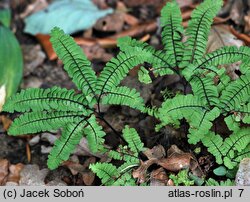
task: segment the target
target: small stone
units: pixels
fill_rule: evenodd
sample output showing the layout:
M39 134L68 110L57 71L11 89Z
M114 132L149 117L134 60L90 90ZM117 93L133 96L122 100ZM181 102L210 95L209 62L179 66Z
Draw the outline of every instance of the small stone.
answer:
M29 145L32 146L36 145L40 140L40 136L38 135L35 136L29 141Z
M52 148L51 146L47 147L43 145L41 145L41 152L42 154L46 154L51 153L49 152L53 149Z
M41 136L41 140L44 141L49 142L52 146L54 143L58 138L54 135L50 133L43 133Z
M236 186L250 186L250 158L244 158L240 163L239 168L237 172L235 182L236 182Z
M45 185L44 180L47 175L49 170L48 169L44 169L40 170L38 165L26 165L23 169L20 174L21 177L19 183L20 186L28 186L41 185Z

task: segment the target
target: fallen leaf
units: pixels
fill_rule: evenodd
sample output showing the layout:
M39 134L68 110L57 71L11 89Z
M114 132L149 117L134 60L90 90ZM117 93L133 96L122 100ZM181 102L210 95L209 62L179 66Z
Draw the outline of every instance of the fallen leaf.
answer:
M185 153L181 154L177 153L175 153L170 156L166 158L158 160L157 164L161 166L169 171L176 172L180 170L189 168L190 166L190 162L192 158L192 155L189 153Z
M95 29L99 31L108 32L118 32L122 30L124 25L124 17L123 13L115 13L110 15L109 15L100 19L95 23L94 28Z
M230 30L232 33L233 34L239 39L245 42L245 44L249 46L250 44L250 36L246 34L237 32L233 27L230 27Z
M168 177L164 169L162 167L160 168L159 168L151 172L150 177L150 186L162 186L166 185L167 181L168 181Z
M134 26L126 30L111 36L107 38L94 38L88 39L80 37L76 37L74 38L76 42L78 45L89 46L93 46L97 44L104 48L108 48L115 47L117 43L117 39L121 37L128 36L134 37L142 34L151 32L157 29L157 23L154 21L143 24ZM50 60L53 60L57 58L57 56L53 49L51 42L49 41L50 37L49 35L41 34L37 34L36 37L37 39L44 49ZM148 40L148 35L146 35L147 37L142 37L141 41L143 41Z
M64 30L65 33L70 34L80 31L85 30L93 26L98 19L112 13L113 9L110 8L105 10L99 10L96 6L91 0L62 0L60 1L55 1L52 3L45 9L35 13L25 18L25 27L24 32L30 34L35 35L39 33L45 34L49 34L53 27L57 26ZM74 13L74 15L71 14Z
M158 161L159 160L154 158L150 159L144 162L142 161L141 160L140 165L136 170L135 169L132 173L133 178L138 179L138 183L140 183L140 184L145 182L146 180L147 173L147 169L152 165L158 162Z
M243 45L244 43L240 40L235 37L231 32L229 26L225 25L215 25L217 26L212 26L212 28L209 37L207 47L207 52L211 52L216 50L222 47L227 46L235 46L239 47ZM235 70L239 70L240 62L236 62L238 63L235 63L227 65L223 65L223 67L225 67L227 71L227 74L234 80L238 78L238 76L235 72Z
M12 182L19 183L20 177L20 173L24 166L22 163L19 163L15 165L10 165L9 170L10 173L9 173L7 181L10 182Z
M20 18L24 18L29 15L36 12L41 10L47 7L48 6L48 2L45 0L37 0L33 3L28 5L24 12L20 14Z
M148 149L148 148L142 153L149 159L156 159L154 158L159 159L163 158L167 155L166 154L164 147L161 145L156 145L158 146L154 146L152 149Z
M7 131L10 126L12 122L13 121L6 116L2 115L0 117L0 121L3 125L4 132L5 131ZM1 97L1 92L0 95Z
M8 171L9 165L9 161L6 159L0 159L0 183L1 187L3 184L4 186L7 181L8 173L9 173Z

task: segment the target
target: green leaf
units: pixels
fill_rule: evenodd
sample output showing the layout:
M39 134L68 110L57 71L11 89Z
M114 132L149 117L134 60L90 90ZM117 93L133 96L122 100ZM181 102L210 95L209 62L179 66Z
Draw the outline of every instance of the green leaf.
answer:
M2 25L8 28L10 27L11 19L11 10L9 9L0 9L0 26Z
M171 56L171 60L176 68L181 60L181 59L183 52L182 33L183 35L184 30L182 24L182 17L180 9L176 1L172 1L172 2L167 3L165 7L161 10L161 16L160 21L161 19L162 33L162 40L164 47L164 49L169 56Z
M74 82L78 88L86 96L92 95L93 96L95 95L95 91L96 77L95 73L93 70L89 61L86 57L82 50L75 42L73 38L66 34L60 29L56 27L51 32L51 36L50 40L52 44L55 51L60 59L63 61L64 67L67 72Z
M86 125L86 120L84 119L76 123L68 123L64 128L61 137L57 140L56 140L53 148L52 149L48 158L48 163L47 161L48 166L51 170L55 169L64 161L68 160L70 155L74 150L76 145L79 144L80 141L83 136L83 130Z
M74 90L69 90L57 87L53 87L48 89L37 89L33 88L25 90L23 90L19 93L11 97L8 101L4 106L4 111L10 112L19 111L17 112L38 111L48 110L67 111L72 111L79 112L81 111L84 115L88 114L87 107L88 109L87 103L88 105L86 98L82 95L76 95Z
M137 154L142 151L143 151L143 148L144 144L142 143L138 133L137 132L134 128L130 128L127 126L125 126L125 127L122 132L123 132L123 135L125 139L128 143L129 149L133 152Z
M226 167L222 166L221 166L217 167L217 168L213 170L213 173L218 176L225 176L227 174L227 170Z
M6 100L7 99L17 91L22 78L23 68L23 58L20 45L15 36L11 31L9 28L0 25L0 59L0 112L2 109L2 107ZM7 23L7 19L2 19L4 24L8 25ZM2 16L4 11L0 11L0 15L2 12Z
M197 59L202 58L206 50L206 46L209 33L211 25L213 21L213 19L221 8L223 1L221 0L214 1L212 0L206 0L198 6L196 8L192 13L191 15L191 19L188 24L188 27L185 34L188 37L186 42L186 46L182 60L182 61L181 67L185 67L188 65L187 64L195 62Z
M142 111L145 107L143 98L141 97L139 92L134 89L129 89L128 87L124 86L120 87L114 88L109 91L106 91L103 98L102 97L101 103L104 104L121 105L128 106L132 108L137 109Z
M149 72L146 68L142 66L138 72L138 78L140 82L147 84L152 83L151 76L150 78Z

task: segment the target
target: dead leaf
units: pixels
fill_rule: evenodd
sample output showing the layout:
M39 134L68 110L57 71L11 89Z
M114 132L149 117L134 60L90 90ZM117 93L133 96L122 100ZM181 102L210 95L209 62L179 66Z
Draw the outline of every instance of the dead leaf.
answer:
M94 26L94 30L95 29L99 31L108 32L119 32L123 29L124 23L124 17L123 13L116 13L109 15L102 18L98 20Z
M192 158L192 155L189 153L185 153L181 154L177 153L175 153L170 156L166 158L162 159L161 159L156 163L169 171L176 172L183 169L188 169L190 166L190 162Z
M81 46L84 51L84 52L86 56L90 61L97 60L105 62L107 62L114 56L111 54L106 52L104 48L103 48L98 44L96 44L92 46Z
M235 46L239 47L243 45L244 43L240 40L235 37L231 32L229 26L225 25L215 25L217 26L213 26L210 33L207 46L207 52L211 52L216 50L222 47L227 46ZM225 67L227 71L227 74L234 80L238 78L238 76L235 72L235 70L239 70L240 62L238 62L236 63L231 64L227 65L223 65L223 67Z
M85 185L89 186L92 185L95 179L95 175L92 171L88 171L84 173L83 172L82 177L83 181Z
M233 34L239 39L245 42L245 44L249 46L250 44L250 36L246 34L237 32L233 27L230 27L230 30L232 33Z
M156 145L158 146L154 146L152 149L148 149L148 148L142 153L149 159L156 159L154 158L159 159L163 158L167 155L166 154L164 147L161 145Z
M140 165L136 170L135 169L132 173L133 178L138 179L138 181L140 184L145 182L146 181L147 173L147 169L152 165L158 162L158 159L153 158L144 162L142 161L141 160Z
M6 159L0 159L0 185L5 185L5 183L7 182L8 172L9 174L8 170L9 166L9 161Z
M34 13L47 7L48 6L48 2L45 0L36 0L35 2L27 6L27 7L24 12L20 14L20 18L22 18L22 19L33 13Z
M150 186L162 186L166 185L167 181L168 181L168 177L164 169L162 167L160 168L159 168L151 172L150 179Z
M12 182L19 183L20 177L20 173L24 166L22 163L19 163L15 165L10 165L9 170L10 173L9 173L7 181L10 182Z

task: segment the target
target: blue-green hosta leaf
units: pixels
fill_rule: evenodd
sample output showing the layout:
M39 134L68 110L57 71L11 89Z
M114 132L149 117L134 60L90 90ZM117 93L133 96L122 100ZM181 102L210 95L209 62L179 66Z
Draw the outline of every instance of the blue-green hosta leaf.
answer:
M19 85L22 78L23 66L23 61L21 49L19 44L15 36L8 27L2 26L1 26L1 22L0 24L0 112L2 109L2 107L6 99L7 98L12 95L17 91ZM3 25L8 25L8 21L6 16L6 19L1 19L0 20L1 21ZM0 11L0 17L2 18L1 13L7 11Z
M65 31L65 33L70 34L74 33L78 31L85 30L93 26L98 19L107 15L114 11L111 9L104 10L100 10L95 6L91 0L57 0L52 3L45 9L33 14L25 19L26 26L24 31L33 35L40 33L45 34L49 34L52 28L56 26L59 27Z

